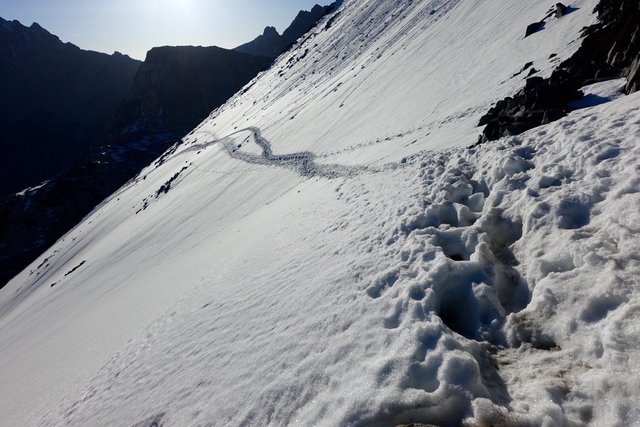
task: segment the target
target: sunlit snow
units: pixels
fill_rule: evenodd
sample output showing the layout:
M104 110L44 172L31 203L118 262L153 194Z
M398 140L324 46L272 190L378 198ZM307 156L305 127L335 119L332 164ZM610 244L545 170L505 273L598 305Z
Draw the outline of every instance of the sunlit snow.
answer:
M321 22L315 30L177 145L106 201L0 292L1 375L0 406L6 425L357 425L387 426L410 422L427 422L444 426L467 425L630 425L640 418L639 290L640 158L640 95L620 96L620 80L592 87L584 93L604 99L522 135L470 149L479 134L478 119L497 100L520 89L524 76L511 77L531 60L544 76L578 48L579 29L594 22L594 0L575 1L577 10L523 40L525 26L543 17L550 4L541 1L437 0L431 1L351 0Z

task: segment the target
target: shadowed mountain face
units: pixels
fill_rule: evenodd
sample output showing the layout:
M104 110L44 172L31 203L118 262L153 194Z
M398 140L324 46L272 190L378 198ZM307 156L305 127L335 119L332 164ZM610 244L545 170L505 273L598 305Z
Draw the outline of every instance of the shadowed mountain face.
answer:
M117 139L162 134L171 134L173 139L180 138L208 116L212 110L222 104L259 73L267 68L272 63L270 59L242 53L216 47L166 47L153 48L149 51L145 60L135 78L133 86L119 108L110 125L111 137Z
M0 196L37 184L44 179L61 172L93 151L100 145L105 123L128 91L139 66L140 62L118 53L111 55L82 50L71 43L64 43L35 23L29 28L16 21L6 21L0 18L0 113L0 146L4 153L0 161Z
M323 17L337 8L338 2L328 6L315 5L310 11L300 11L290 26L280 35L274 27L266 27L263 34L252 41L237 47L233 50L271 58L275 58L285 51L295 43L299 38L310 30Z

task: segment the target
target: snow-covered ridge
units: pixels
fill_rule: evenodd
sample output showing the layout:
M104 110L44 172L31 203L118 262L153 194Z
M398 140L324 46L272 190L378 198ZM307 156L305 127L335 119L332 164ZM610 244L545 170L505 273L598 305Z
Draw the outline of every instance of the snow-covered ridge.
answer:
M553 68L552 52L563 58L574 52L579 29L592 22L594 1L575 2L576 11L523 40L525 26L545 12L549 5L541 2L441 1L406 1L346 1L336 15L327 17L310 35L173 149L109 199L30 268L0 291L0 363L8 372L0 394L1 409L11 424L74 425L384 425L418 421L443 425L566 425L629 425L640 416L633 404L639 394L637 380L625 373L637 371L637 332L632 314L638 307L637 217L639 152L635 142L640 135L637 94L575 112L561 121L494 144L467 150L478 134L477 119L494 102L522 86L522 78L511 78L530 60L545 74ZM592 88L594 93L609 94L612 89Z

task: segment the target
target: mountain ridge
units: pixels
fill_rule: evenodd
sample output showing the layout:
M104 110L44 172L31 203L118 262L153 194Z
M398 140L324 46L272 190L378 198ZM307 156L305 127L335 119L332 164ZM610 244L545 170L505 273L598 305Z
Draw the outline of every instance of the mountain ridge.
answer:
M282 35L279 34L275 27L268 26L264 29L263 34L251 41L235 48L232 50L271 58L275 59L279 55L295 43L298 38L309 31L318 21L322 17L336 10L340 2L335 2L327 6L314 5L310 11L300 11L296 16L291 24L284 30Z
M0 197L35 185L43 180L64 170L100 146L104 124L129 88L140 62L118 53L110 55L83 50L70 43L65 43L36 23L27 28L17 21L4 21L0 27L0 57L4 58L0 65L0 111L4 112L0 120L3 131L0 142L7 154L0 162Z

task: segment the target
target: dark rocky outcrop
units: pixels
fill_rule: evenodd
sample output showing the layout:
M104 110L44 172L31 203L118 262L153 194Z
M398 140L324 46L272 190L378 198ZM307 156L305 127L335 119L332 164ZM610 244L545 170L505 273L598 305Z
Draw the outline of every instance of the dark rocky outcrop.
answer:
M625 77L629 80L626 89L627 93L637 91L640 87L640 3L636 0L601 0L594 12L598 14L598 23L584 29L581 47L572 57L561 63L548 79L534 77L527 79L525 87L513 96L500 101L479 121L479 126L486 126L479 139L479 143L521 133L527 130L558 119L570 112L569 103L582 97L580 88L589 84L615 78Z
M321 18L335 10L339 3L337 2L328 6L315 5L310 11L300 11L290 26L280 35L274 27L266 27L263 34L250 42L237 47L234 50L241 52L267 57L274 59L282 53L289 49L299 38L313 28Z
M544 29L547 21L550 17L560 18L564 16L572 10L566 6L562 3L556 3L555 6L548 10L545 16L542 20L528 25L525 31L525 38Z
M570 110L567 104L572 101L580 98L583 94L562 82L551 82L539 77L527 78L525 87L513 97L508 97L498 102L479 122L480 126L486 125L481 140L495 140L505 136L513 136L532 128L558 119L567 114Z
M140 62L118 53L112 55L82 50L73 44L65 43L35 23L28 28L17 21L6 21L0 18L0 130L0 146L4 154L0 159L0 197L36 184L44 179L62 171L89 154L102 144L101 136L106 123L131 86Z
M556 8L555 14L556 18L559 18L564 16L568 13L569 9L568 10L567 6L562 3L556 3L555 9Z
M284 49L282 41L282 37L278 32L275 27L267 26L264 30L263 34L259 36L250 42L237 47L234 50L245 53L271 58L277 57Z
M640 57L637 57L628 68L628 82L626 88L627 93L631 93L636 92L640 89Z
M525 38L535 33L541 31L544 27L546 22L542 21L538 21L528 25L525 32Z

